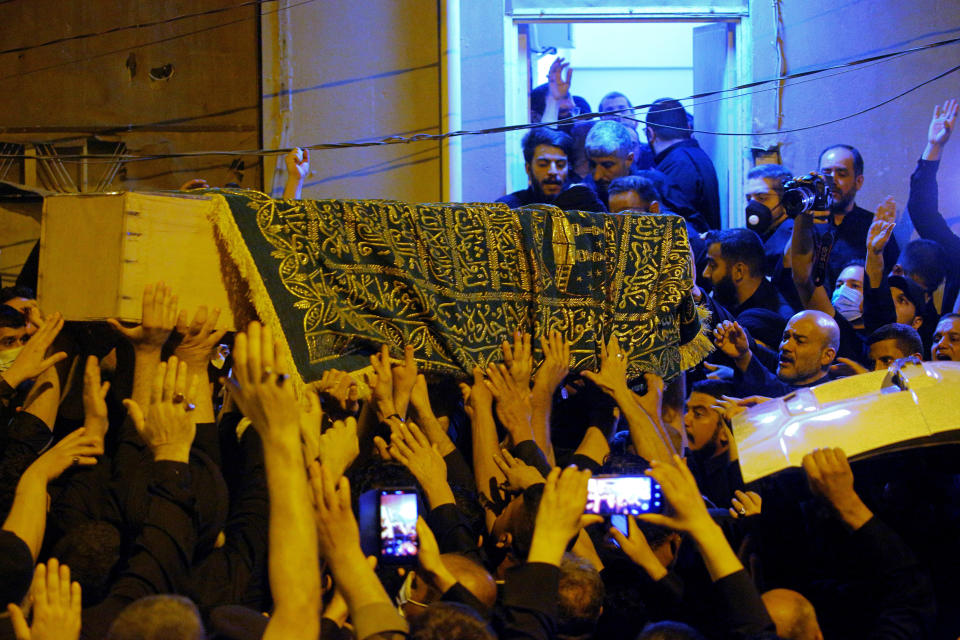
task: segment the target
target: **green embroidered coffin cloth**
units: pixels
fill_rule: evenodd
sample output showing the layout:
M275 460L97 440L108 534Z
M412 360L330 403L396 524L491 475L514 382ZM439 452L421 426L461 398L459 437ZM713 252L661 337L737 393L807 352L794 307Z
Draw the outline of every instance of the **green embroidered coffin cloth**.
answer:
M420 369L465 377L473 368L501 360L500 343L517 328L537 336L556 328L570 340L573 370L597 367L600 345L615 333L629 355L629 376L652 370L667 379L700 361L713 347L701 328L692 295L688 241L683 220L676 216L618 215L565 211L544 204L512 210L501 204L420 204L375 200L277 200L259 192L222 190L215 199L213 216L219 239L247 284L259 317L285 336L292 362L305 381L315 380L327 369L355 370L369 365L369 355L386 343L393 356L401 356L404 345L412 343Z

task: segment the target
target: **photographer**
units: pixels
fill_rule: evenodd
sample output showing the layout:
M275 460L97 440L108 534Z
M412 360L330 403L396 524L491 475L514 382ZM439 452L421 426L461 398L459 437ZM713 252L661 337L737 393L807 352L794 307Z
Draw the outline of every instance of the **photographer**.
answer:
M873 213L856 205L855 199L864 182L864 165L862 156L856 148L846 144L837 144L826 148L821 154L819 160L819 173L833 179L830 193L832 201L829 206L829 216L816 212L814 218L816 223L815 228L822 243L825 232L830 231L834 237L833 246L827 263L825 285L832 294L833 285L845 265L854 260L865 259L868 230L873 221ZM894 265L900 253L896 240L892 237L884 251L885 264Z

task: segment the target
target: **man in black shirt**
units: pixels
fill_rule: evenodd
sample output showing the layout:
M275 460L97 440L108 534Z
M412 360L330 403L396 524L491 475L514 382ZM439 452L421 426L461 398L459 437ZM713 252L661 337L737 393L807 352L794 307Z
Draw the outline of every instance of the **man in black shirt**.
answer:
M833 178L832 196L834 201L829 216L822 217L816 216L815 228L822 239L824 233L830 231L834 236L834 243L828 260L826 278L824 282L830 294L842 268L854 260L864 259L866 255L866 242L869 228L873 221L873 213L856 205L855 198L864 181L862 156L856 148L845 144L829 146L821 153L819 161L819 173ZM888 265L896 264L900 251L895 238L891 238L884 250L884 262Z
M654 167L668 176L671 182L676 185L697 212L703 217L710 228L719 229L721 225L719 189L716 171L710 158L700 147L696 140L692 139L687 113L679 101L667 98L654 101L648 112L645 131L648 142L654 154Z
M713 284L712 296L736 317L748 309L761 308L776 312L785 320L794 314L792 308L764 276L764 247L758 235L749 229L738 228L710 232L706 237L707 257L702 276Z
M573 151L573 141L567 134L547 127L541 127L529 131L523 138L523 149L526 171L530 184L526 189L514 192L499 198L496 202L503 202L512 208L516 208L535 203L552 203L568 183L568 161Z

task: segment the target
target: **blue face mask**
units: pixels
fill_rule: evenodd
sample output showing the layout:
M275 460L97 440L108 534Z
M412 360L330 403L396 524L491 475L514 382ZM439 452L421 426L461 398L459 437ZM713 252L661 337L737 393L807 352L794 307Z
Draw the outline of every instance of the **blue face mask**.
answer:
M862 292L856 290L844 284L834 290L831 301L835 309L839 313L849 322L854 322L862 317L862 310L863 296Z

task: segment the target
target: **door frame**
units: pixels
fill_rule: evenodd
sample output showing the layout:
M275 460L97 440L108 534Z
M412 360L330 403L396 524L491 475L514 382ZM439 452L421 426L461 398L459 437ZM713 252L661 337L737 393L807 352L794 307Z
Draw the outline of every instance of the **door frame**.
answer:
M749 12L738 7L725 11L711 10L706 6L656 7L627 10L567 7L555 10L521 10L505 12L503 24L504 45L505 121L516 123L527 122L529 115L526 83L527 71L526 57L521 55L519 25L556 22L597 23L628 22L725 22L734 24L734 51L728 51L724 88L731 88L752 81L753 57L752 26ZM749 152L752 115L752 95L741 92L742 97L735 98L729 116L726 131L740 135L725 136L725 150L728 158L726 218L723 222L727 227L744 226L743 185L751 160ZM521 142L525 130L506 133L506 174L507 193L527 187L527 177L523 167Z

